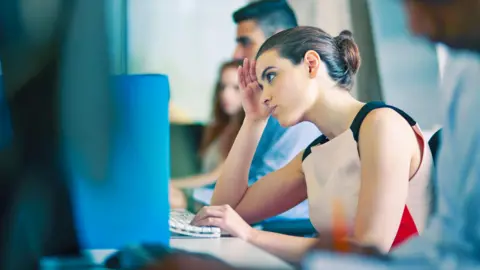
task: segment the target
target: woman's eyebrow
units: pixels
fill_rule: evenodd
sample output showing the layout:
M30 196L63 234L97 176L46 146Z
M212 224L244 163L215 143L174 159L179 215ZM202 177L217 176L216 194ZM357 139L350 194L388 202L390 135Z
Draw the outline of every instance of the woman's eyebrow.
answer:
M266 74L270 69L274 68L273 66L270 66L266 67L263 71L261 75L261 80L265 80Z

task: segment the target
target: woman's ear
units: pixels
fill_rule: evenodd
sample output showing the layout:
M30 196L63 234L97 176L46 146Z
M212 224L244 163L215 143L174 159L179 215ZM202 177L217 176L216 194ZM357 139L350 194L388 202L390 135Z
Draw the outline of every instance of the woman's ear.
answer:
M319 71L322 67L323 66L320 57L317 52L313 50L310 50L305 53L304 60L304 62L308 71L310 79L316 77Z

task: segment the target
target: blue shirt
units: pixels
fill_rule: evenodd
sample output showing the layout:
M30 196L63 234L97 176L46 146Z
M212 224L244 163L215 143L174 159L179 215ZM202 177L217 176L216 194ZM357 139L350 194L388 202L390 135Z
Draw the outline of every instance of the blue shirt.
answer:
M277 170L281 168L291 161L298 153L302 151L314 140L321 134L317 127L311 123L307 122L300 123L294 126L287 128L282 127L275 118L270 117L260 140L253 158L249 173L249 185L251 185L267 174ZM290 219L305 218L309 218L308 202L305 201L295 207L276 217ZM211 197L213 193L213 189L209 188L194 189L194 198L199 201L206 204L210 204Z

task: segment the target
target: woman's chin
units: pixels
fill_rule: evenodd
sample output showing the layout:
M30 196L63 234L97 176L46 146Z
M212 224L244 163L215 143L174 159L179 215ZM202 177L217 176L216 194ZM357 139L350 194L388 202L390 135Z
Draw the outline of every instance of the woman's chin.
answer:
M297 121L291 121L293 120L286 117L282 117L274 116L278 121L281 126L285 128L293 126L297 124L299 122Z

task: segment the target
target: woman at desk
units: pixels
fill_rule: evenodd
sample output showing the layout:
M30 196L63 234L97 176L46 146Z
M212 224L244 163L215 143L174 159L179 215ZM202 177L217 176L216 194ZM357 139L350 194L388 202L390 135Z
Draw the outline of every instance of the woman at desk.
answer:
M275 34L264 43L257 54L256 61L245 60L243 66L238 71L246 116L235 142L225 162L221 176L217 182L212 200L212 206L203 208L191 223L200 226L216 226L233 235L241 238L287 260L296 261L315 243L317 239L288 236L254 229L249 225L288 210L308 197L310 208L310 218L320 237L331 235L335 230L335 205L340 205L343 225L346 229L341 242L375 246L383 252L388 252L410 237L422 232L430 209L430 198L429 183L432 158L428 145L419 127L412 118L399 109L380 102L362 103L350 95L355 77L360 65L359 50L349 31L343 31L339 36L334 37L315 27L297 27ZM271 114L284 126L291 126L303 121L309 121L315 124L323 135L317 139L285 167L264 177L249 188L247 180L250 163L266 122Z
M237 69L243 62L234 60L223 64L220 69L219 79L215 88L213 105L213 121L205 128L200 149L200 154L202 161L202 174L192 176L179 179L172 179L170 187L170 204L172 208L186 208L187 204L187 199L184 192L181 189L202 187L214 183L218 178L225 159L241 126L243 120L245 116L242 106L242 99L240 91L237 73Z

